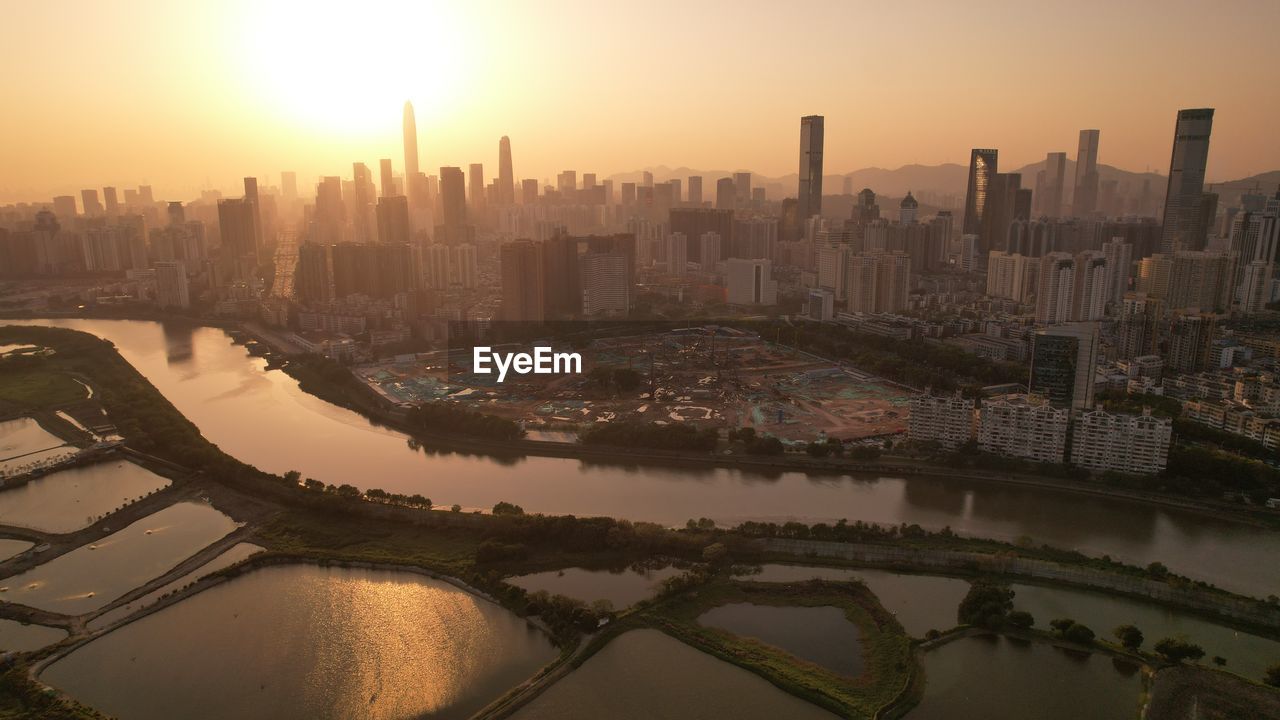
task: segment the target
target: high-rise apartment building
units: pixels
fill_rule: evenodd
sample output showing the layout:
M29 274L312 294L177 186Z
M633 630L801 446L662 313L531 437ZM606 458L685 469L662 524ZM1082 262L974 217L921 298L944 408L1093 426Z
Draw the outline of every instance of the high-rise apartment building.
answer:
M544 320L544 296L545 292L542 249L532 240L514 240L501 244L499 253L501 281L502 285L501 320L539 322Z
M1165 418L1153 417L1148 410L1140 415L1115 413L1095 409L1083 412L1075 419L1071 445L1071 461L1073 465L1100 472L1111 471L1142 475L1153 475L1165 469L1172 435L1172 420Z
M171 308L186 309L190 307L189 289L185 266L181 261L159 261L154 264L156 288L156 305L162 309Z
M1074 303L1074 294L1076 287L1076 258L1068 253L1053 252L1047 254L1040 259L1040 269L1038 273L1038 284L1036 310L1036 323L1048 325L1064 323L1071 320Z
M953 450L974 439L976 418L974 400L962 397L958 391L954 396L944 397L923 394L912 397L908 422L908 438L914 442L936 442L945 449Z
M703 200L702 176L691 176L687 178L687 189L688 197L687 201L690 206L701 207Z
M625 315L630 307L630 280L627 255L616 252L588 252L579 257L580 275L580 286L582 290L582 314L589 317L603 314L610 315Z
M742 305L773 306L777 304L777 283L772 277L772 264L770 260L762 258L754 259L732 258L727 261L726 275L727 285L727 300L729 304Z
M1064 460L1070 416L1069 409L1054 406L1041 397L1033 395L1010 395L984 401L979 413L977 440L980 448L987 452L1044 463L1059 464Z

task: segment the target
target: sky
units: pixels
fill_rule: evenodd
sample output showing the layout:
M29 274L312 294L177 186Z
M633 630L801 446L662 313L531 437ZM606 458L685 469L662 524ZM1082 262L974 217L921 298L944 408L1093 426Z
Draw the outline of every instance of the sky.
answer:
M999 147L1002 167L1016 168L1058 150L1074 155L1080 128L1101 128L1100 162L1130 170L1167 171L1176 111L1188 107L1217 108L1207 180L1229 180L1280 168L1280 149L1274 131L1280 108L1275 28L1280 26L1280 1L1091 0L736 1L652 0L640 3L558 0L535 2L288 2L281 0L0 0L0 44L9 60L0 94L0 202L40 200L86 187L153 185L157 199L190 199L206 188L232 192L246 174L277 185L281 170L295 170L304 189L322 175L351 176L351 164L390 157L402 172L401 109L406 98L416 105L422 169L484 162L487 176L496 172L498 137L511 136L516 177L548 180L564 168L607 175L661 165L785 175L797 171L799 116L825 115L827 174L908 164L966 163L972 147Z

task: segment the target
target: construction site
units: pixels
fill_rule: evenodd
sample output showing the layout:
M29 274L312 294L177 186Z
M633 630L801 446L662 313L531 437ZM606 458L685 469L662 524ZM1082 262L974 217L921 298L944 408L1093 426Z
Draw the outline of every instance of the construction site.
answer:
M474 410L520 421L529 432L572 433L592 424L629 420L662 424L685 423L700 427L749 428L791 443L826 437L848 440L889 436L906 431L910 390L848 367L769 341L756 334L722 326L699 326L643 334L594 339L571 348L582 356L582 374L510 375L499 385L495 376L472 373L470 353L455 350L409 355L353 368L356 375L390 404L407 407L426 402L456 402Z

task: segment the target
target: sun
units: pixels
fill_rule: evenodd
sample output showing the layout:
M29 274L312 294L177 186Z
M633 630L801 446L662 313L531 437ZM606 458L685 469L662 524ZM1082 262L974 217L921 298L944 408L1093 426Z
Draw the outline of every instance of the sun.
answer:
M395 120L405 99L414 101L420 121L455 104L476 69L464 54L467 26L452 4L403 0L361 4L345 2L261 2L248 5L241 22L243 84L290 123L299 123L314 131L360 136L384 132ZM484 53L474 52L480 62Z

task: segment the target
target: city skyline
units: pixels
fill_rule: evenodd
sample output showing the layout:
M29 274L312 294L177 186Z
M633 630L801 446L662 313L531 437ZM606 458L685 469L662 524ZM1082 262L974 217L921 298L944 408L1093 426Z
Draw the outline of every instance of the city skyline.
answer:
M506 134L516 147L515 177L547 180L568 167L605 176L659 166L750 171L770 178L794 174L793 118L814 113L826 117L828 172L963 162L972 147L999 147L1009 168L1039 161L1049 152L1071 151L1081 127L1103 130L1098 163L1133 171L1164 170L1168 151L1163 129L1171 112L1188 107L1216 107L1218 131L1206 181L1226 181L1280 168L1280 149L1265 139L1280 98L1251 84L1220 82L1230 67L1265 66L1267 19L1280 16L1273 4L1241 3L1252 21L1202 14L1194 4L1091 8L1100 42L1070 64L1052 43L1006 74L981 72L959 41L976 20L953 8L931 3L897 11L813 5L808 16L827 18L806 38L801 18L776 18L753 6L723 16L726 40L699 40L687 54L656 51L688 39L689 28L664 22L665 13L640 14L630 35L653 38L653 51L619 52L611 32L580 34L550 22L560 15L583 22L606 10L566 3L540 14L516 7L480 10L414 5L348 12L267 3L245 24L246 6L170 8L143 2L103 11L102 21L67 27L62 41L107 61L106 68L129 83L98 82L73 95L49 91L76 81L85 69L70 58L53 57L15 79L0 134L12 141L0 201L31 201L92 186L153 185L172 197L191 198L202 188L231 189L246 174L271 177L282 168L294 169L305 182L360 161L402 157L395 111L410 99L417 109L421 168L497 164L493 142ZM521 65L566 42L585 60L530 75ZM20 4L11 27L52 26L59 4ZM1195 42L1198 53L1145 53L1134 28L1159 35L1169 47ZM127 28L194 26L203 30L176 46L161 32L123 32ZM858 82L840 85L799 71L803 63L853 74ZM996 29L1034 11L997 3L992 9ZM702 71L701 53L733 59L734 74ZM41 56L30 32L6 41L18 55ZM1035 9L1046 27L1072 16L1065 6ZM853 22L876 29L849 45L836 33ZM352 52L314 51L340 39L357 41ZM383 33L377 53L358 48L374 28ZM762 51L771 41L794 52L783 62ZM753 103L750 90L764 81L778 90ZM665 80L634 90L641 75ZM717 11L696 6L687 12L700 17Z

